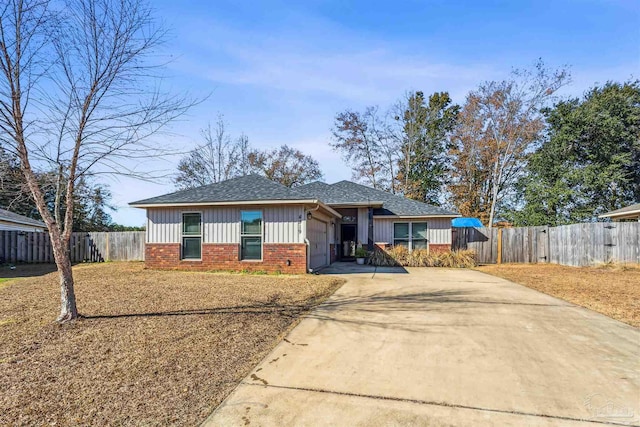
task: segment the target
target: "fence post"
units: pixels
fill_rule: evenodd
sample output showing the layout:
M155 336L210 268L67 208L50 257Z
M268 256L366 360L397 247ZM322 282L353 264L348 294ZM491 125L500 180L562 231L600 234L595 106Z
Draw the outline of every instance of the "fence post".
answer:
M500 227L497 231L497 264L501 264L502 262L502 232L504 231Z
M106 246L105 261L110 261L110 249L109 245L110 245L109 237L109 233L106 233Z

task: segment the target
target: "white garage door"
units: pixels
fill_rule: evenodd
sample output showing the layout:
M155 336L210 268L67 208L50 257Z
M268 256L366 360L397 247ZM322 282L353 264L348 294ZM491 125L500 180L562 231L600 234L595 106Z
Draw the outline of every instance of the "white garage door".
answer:
M307 236L310 246L310 268L313 269L327 265L329 263L327 258L328 252L328 242L327 223L324 222L317 219L312 219L307 222Z

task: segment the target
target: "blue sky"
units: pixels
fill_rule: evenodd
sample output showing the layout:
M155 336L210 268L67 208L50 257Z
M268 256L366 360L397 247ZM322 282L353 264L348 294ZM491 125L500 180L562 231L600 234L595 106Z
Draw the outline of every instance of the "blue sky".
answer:
M289 144L318 159L328 183L350 178L350 170L328 146L334 115L347 108L361 109L369 105L388 106L409 90L449 91L455 102L462 103L467 92L483 81L506 78L512 68L528 67L541 57L549 67L570 66L573 83L564 90L564 95L580 95L595 83L640 77L640 0L472 1L321 1L291 2L187 1L153 0L156 15L170 31L161 56L170 59L166 72L166 87L172 91L210 97L172 127L173 135L158 137L158 143L187 150L201 143L198 131L222 112L232 135L247 134L253 146L264 148ZM172 191L173 187L168 176L164 182L150 183L121 178L109 181L118 211L111 216L119 223L136 226L144 223L144 211L126 207L128 202ZM141 166L173 172L178 158L171 158L159 164Z

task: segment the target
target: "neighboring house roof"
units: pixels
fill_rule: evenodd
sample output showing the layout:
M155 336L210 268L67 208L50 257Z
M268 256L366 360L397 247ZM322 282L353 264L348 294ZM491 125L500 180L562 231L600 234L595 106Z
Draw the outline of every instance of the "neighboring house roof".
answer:
M148 207L227 203L278 202L294 202L317 203L331 207L350 206L374 206L374 215L417 216L440 216L455 217L460 215L454 212L362 185L347 181L341 181L332 185L320 182L315 182L292 189L255 174L231 179L217 183L196 188L171 193L130 203L130 205L143 208Z
M477 218L469 217L463 217L459 218L454 218L452 221L452 226L455 227L483 227L483 225L481 221Z
M634 218L640 218L640 203L639 203L619 209L608 212L599 216L599 218L625 219L629 218L633 219Z
M319 182L315 182L296 188L296 191L307 196L313 195L334 208L340 205L362 205L375 206L373 214L377 216L441 216L458 217L459 213L410 199L381 190L348 181L341 181L334 184L327 184Z
M44 222L33 219L4 209L0 209L0 221L12 222L13 223L32 226L46 229L46 225Z

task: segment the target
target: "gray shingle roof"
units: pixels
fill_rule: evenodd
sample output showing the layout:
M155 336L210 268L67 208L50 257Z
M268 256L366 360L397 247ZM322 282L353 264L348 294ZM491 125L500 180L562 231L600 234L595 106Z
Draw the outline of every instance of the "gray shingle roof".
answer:
M360 203L383 202L382 208L374 208L374 215L422 216L441 215L459 216L458 213L435 206L410 199L384 191L348 181L341 181L331 185L319 182L312 183L296 188L296 191L307 196L313 195L320 200L329 205L356 203Z
M31 225L33 226L46 228L46 224L44 222L33 219L4 209L0 209L0 220L22 224Z
M240 177L196 188L179 191L130 203L132 205L166 204L221 202L279 200L301 200L306 198L294 190L261 176L255 174Z
M179 191L130 203L132 205L142 205L196 203L280 200L318 200L330 206L342 204L365 204L373 202L382 202L383 206L374 208L374 215L423 216L441 215L454 217L460 215L445 209L409 199L380 190L348 181L343 181L333 184L328 184L321 182L315 182L292 189L258 175L250 175L192 189Z

